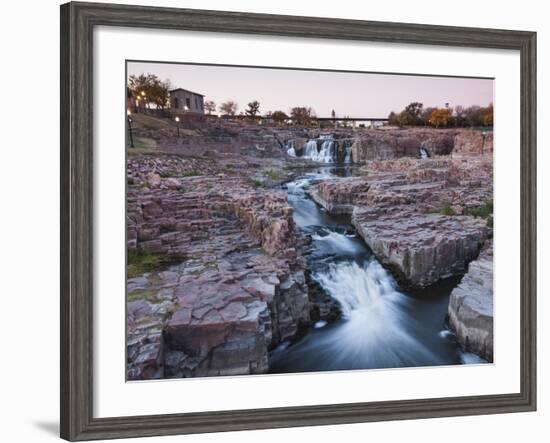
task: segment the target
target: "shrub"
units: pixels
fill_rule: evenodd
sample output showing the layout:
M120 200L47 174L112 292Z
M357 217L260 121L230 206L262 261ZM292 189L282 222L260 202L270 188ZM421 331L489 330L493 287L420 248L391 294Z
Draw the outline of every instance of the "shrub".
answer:
M487 219L491 216L492 218L493 212L493 202L492 200L488 200L482 205L477 207L471 208L467 208L465 212L468 215L479 217Z
M456 215L456 214L452 207L448 205L445 205L440 211L441 214L444 215L448 216L452 216Z

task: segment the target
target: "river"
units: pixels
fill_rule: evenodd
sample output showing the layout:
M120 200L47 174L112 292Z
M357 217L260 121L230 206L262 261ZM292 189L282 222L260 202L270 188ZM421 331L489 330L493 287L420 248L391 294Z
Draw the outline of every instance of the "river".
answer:
M313 278L340 306L342 314L339 319L328 324L321 320L311 327L302 339L294 343L284 343L270 353L270 372L280 373L337 370L387 368L482 363L476 356L462 352L450 332L446 329L445 321L450 293L460 279L450 279L413 294L401 290L392 276L375 258L366 244L356 234L349 222L349 217L330 215L306 194L305 189L321 179L353 175L354 168L350 166L323 166L311 170L285 185L289 202L294 209L294 220L301 231L312 238L312 250L307 259Z

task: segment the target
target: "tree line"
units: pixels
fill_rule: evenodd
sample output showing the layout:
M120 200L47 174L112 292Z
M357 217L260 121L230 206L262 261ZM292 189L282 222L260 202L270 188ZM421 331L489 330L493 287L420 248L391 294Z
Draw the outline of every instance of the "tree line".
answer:
M316 113L311 107L301 106L290 108L289 114L281 110L269 111L264 114L263 117L272 119L275 123L283 123L288 120L291 119L298 124L307 125L316 119ZM220 104L218 108L221 116L229 117L233 117L237 115L253 119L257 117L261 116L260 107L260 103L256 100L248 103L246 108L238 114L239 104L232 100L228 100ZM205 111L210 115L216 112L217 107L215 101L206 101L204 104Z
M489 127L493 125L493 103L486 107L476 106L465 107L458 105L453 108L446 104L444 108L428 107L424 108L423 104L419 102L412 102L404 108L401 112L397 113L392 111L387 118L390 125L399 126L432 126L437 128L442 127Z

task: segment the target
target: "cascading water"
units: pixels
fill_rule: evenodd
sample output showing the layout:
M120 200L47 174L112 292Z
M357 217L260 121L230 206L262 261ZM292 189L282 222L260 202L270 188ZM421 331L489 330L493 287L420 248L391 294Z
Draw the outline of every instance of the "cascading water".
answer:
M317 156L318 155L318 151L317 140L308 140L305 145L303 157L306 158L312 158Z
M295 143L293 139L290 140L285 143L285 147L287 151L287 155L291 156L292 157L296 157L295 144L293 143Z
M299 342L292 344L286 343L272 352L270 356L270 367L273 372L297 372L418 366L470 363L474 362L467 354L461 353L453 335L441 333L451 290L457 282L446 282L425 292L422 298L414 298L402 293L390 273L382 267L364 243L340 217L332 216L319 208L308 196L304 189L327 176L334 177L330 171L336 169L325 167L286 185L290 203L294 209L294 220L299 228L312 239L312 250L308 260L313 279L340 307L342 314L340 319L328 324L324 321L318 321Z
M428 151L424 148L420 147L422 148L419 148L419 155L421 159L425 159L429 158L429 156Z
M319 150L318 144L318 140L309 140L305 145L303 158L306 158L317 162L324 163L333 163L335 160L335 143L332 136L321 136L319 140L322 143Z
M345 146L345 154L344 163L348 163L346 164L352 163L352 144L347 141L344 146Z

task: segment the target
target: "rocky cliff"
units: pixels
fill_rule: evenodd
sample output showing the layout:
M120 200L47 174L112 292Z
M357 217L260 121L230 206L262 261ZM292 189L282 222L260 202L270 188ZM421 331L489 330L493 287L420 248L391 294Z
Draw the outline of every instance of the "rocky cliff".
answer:
M167 263L164 270L131 274L128 280L128 374L131 379L212 375L225 375L267 372L267 351L283 340L296 336L309 321L310 309L304 273L306 264L297 251L302 241L295 229L290 208L282 191L256 190L248 178L208 173L208 165L196 165L194 160L170 156L138 156L129 158L128 167L129 186L127 194L127 234L129 254L137 259L137 266L156 257Z
M373 130L361 132L356 135L352 148L353 162L360 163L371 160L382 160L393 159L401 157L418 157L420 148L424 148L430 156L450 154L453 149L454 143L454 138L456 131L439 130L431 129L389 129L385 130Z
M395 159L403 157L419 157L421 147L431 157L442 155L456 154L460 155L464 154L469 155L490 154L493 150L493 135L492 131L483 132L465 129L443 129L421 128L368 130L353 134L352 154L354 163L363 163L369 161Z
M486 243L478 259L470 263L468 270L457 287L452 291L448 310L450 327L455 333L458 341L465 351L474 353L491 362L493 361L493 252L492 241Z
M479 157L465 158L444 158L418 159L407 158L367 163L363 170L366 176L324 181L311 190L311 196L329 211L336 213L348 213L352 215L352 223L380 261L390 268L404 286L425 287L441 279L466 272L468 263L476 258L480 249L491 230L489 208L492 212L492 161Z

